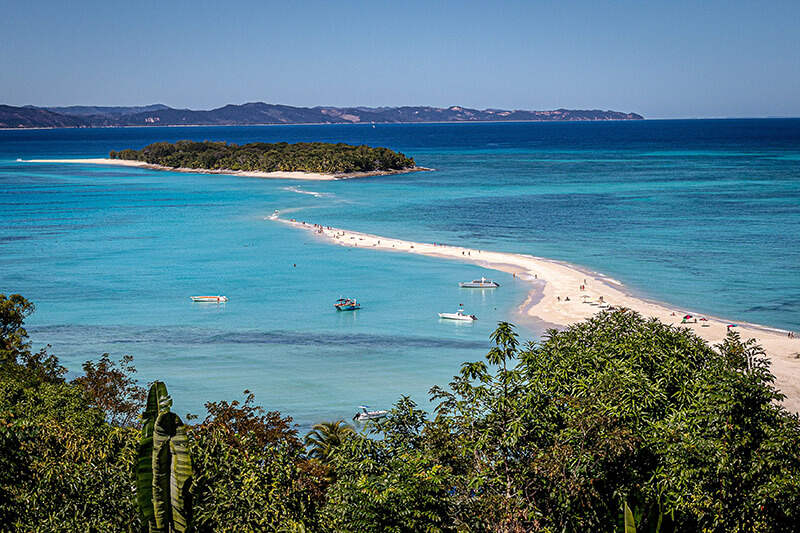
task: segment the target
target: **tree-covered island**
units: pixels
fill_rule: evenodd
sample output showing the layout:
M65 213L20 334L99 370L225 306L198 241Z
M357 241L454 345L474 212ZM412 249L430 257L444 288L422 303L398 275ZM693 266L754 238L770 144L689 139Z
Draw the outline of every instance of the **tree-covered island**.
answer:
M357 146L340 143L266 143L258 142L239 145L223 142L196 142L183 140L174 143L164 142L153 143L140 150L127 149L120 151L110 151L110 159L132 160L165 167L220 171L275 172L308 172L339 175L343 174L376 173L418 170L414 160L390 149L382 147Z

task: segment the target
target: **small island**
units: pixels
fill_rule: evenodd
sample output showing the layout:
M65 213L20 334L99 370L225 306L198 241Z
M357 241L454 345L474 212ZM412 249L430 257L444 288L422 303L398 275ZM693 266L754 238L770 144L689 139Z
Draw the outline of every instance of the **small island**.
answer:
M342 143L264 143L258 142L239 145L223 142L196 142L183 140L174 143L160 142L151 144L140 150L128 149L110 152L109 157L113 160L136 161L163 168L194 171L222 173L311 173L347 177L427 170L416 166L414 159L384 147L355 146Z

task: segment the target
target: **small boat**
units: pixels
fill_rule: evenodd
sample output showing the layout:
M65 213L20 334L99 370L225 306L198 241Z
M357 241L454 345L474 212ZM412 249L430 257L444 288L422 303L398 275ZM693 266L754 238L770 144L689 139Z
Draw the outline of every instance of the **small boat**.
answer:
M474 280L470 282L460 282L459 285L460 288L498 288L500 285L492 280L488 280L484 277Z
M192 296L190 297L193 302L212 302L214 303L227 302L228 298L225 296L219 295L214 296Z
M334 305L338 312L339 311L354 310L361 309L361 305L354 299L348 298L341 298L336 301Z
M384 417L388 414L388 410L369 410L369 406L362 405L358 407L362 409L362 412L358 412L354 415L353 420L358 421L364 421L374 419L378 419Z
M442 319L447 319L461 321L473 321L478 319L475 315L467 315L463 313L465 309L460 309L455 313L438 313L438 316Z

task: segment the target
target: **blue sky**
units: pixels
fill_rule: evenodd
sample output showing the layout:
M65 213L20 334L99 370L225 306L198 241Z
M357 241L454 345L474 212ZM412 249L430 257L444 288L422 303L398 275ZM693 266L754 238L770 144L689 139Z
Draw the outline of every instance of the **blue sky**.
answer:
M336 106L458 105L475 108L546 109L608 109L640 113L649 118L800 116L800 1L600 2L596 1L440 2L314 2L130 1L80 2L3 0L0 23L0 103L12 105L141 105L160 102L176 108L209 109L231 103L255 101L301 106L329 105Z

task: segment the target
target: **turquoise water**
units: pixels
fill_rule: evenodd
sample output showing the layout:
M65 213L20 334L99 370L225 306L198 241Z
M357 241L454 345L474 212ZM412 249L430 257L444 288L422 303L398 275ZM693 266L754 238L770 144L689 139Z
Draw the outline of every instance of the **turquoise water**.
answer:
M394 237L532 254L565 260L623 281L636 294L719 316L798 331L800 321L800 120L734 120L726 121L654 121L622 123L301 126L0 131L0 293L20 292L38 305L28 327L37 347L48 343L70 371L105 352L133 355L142 381L165 379L181 412L203 413L203 401L240 398L244 388L255 392L259 404L292 415L300 424L351 416L359 403L387 407L405 393L424 404L431 385L447 383L463 361L479 359L489 347L488 337L500 319L516 322L524 339L534 339L538 328L516 314L528 286L504 274L445 260L337 246L265 218L277 209L286 217ZM194 175L112 167L22 163L16 159L101 157L111 150L185 138L239 142L316 140L381 145L400 150L436 172L329 182L307 182ZM442 322L435 315L463 305L480 319L471 325ZM496 291L458 290L457 281L483 276L497 279L503 285ZM365 306L355 313L337 313L331 303L341 296L356 296ZM189 294L227 294L228 304L191 304Z

